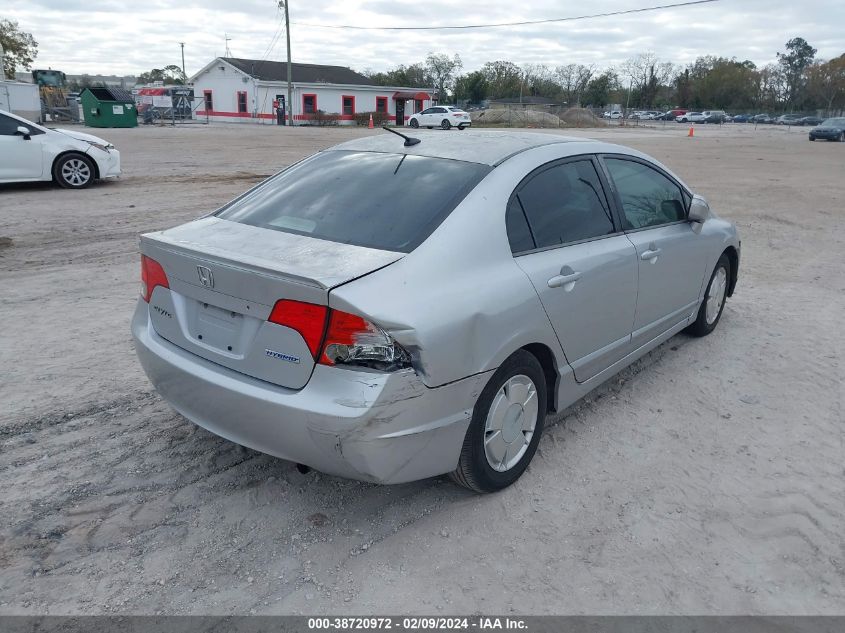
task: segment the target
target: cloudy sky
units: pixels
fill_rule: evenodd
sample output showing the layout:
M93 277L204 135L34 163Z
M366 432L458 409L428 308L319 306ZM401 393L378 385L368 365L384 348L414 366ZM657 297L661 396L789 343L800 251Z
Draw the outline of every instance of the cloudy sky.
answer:
M467 70L474 70L488 60L506 59L519 64L532 63L558 64L579 63L607 66L621 62L639 52L652 50L663 60L686 64L701 55L712 54L751 60L760 65L773 61L788 39L801 35L819 50L818 57L827 58L845 53L845 3L841 0L811 0L780 2L772 0L723 0L699 6L563 23L463 31L398 32L394 31L351 31L320 28L314 24L346 24L362 26L434 26L533 20L608 12L671 3L678 0L595 0L591 2L488 0L290 0L293 61L345 65L358 69L384 70L424 59L428 52L459 53ZM180 64L179 42L184 40L187 70L189 75L225 51L224 32L234 57L285 60L285 46L282 16L274 0L3 0L0 17L17 20L21 28L32 33L40 45L36 66L61 69L70 74L134 74L169 64Z

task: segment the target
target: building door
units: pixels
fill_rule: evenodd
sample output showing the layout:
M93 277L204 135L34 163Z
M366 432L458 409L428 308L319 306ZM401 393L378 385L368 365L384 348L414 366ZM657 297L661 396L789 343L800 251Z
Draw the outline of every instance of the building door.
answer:
M277 120L277 125L286 125L286 99L285 95L277 94L275 100L276 105L275 112Z
M397 99L395 102L396 115L396 119L395 126L404 126L405 101L401 99Z

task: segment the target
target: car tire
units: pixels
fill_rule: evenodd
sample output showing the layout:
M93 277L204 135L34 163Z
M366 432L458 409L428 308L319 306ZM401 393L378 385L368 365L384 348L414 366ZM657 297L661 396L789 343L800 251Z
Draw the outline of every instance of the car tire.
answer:
M433 130L433 126L427 126L427 129L431 130L432 128Z
M845 133L841 132L840 132L836 139L837 142L843 142L844 139L845 141Z
M728 289L731 277L731 265L728 256L723 253L715 266L709 282L695 322L687 328L687 332L695 336L701 337L710 334L716 327L721 317L726 302Z
M813 136L809 136L809 141L813 142L814 141L817 139Z
M412 118L409 123L410 127L415 129L419 128L419 123L417 120Z
M64 188L79 189L85 188L91 185L95 179L96 170L93 162L87 155L76 153L70 153L59 157L54 163L52 172L55 182Z
M465 126L461 125L457 126L457 128L459 131L463 131L465 128Z
M541 437L547 410L547 386L542 367L534 355L524 350L519 350L508 358L496 371L480 394L473 410L472 418L464 440L457 468L450 475L453 481L475 492L486 493L498 491L514 483L523 473L533 457Z
M442 130L448 130L451 128L451 124L449 120L447 119L443 119L440 126Z

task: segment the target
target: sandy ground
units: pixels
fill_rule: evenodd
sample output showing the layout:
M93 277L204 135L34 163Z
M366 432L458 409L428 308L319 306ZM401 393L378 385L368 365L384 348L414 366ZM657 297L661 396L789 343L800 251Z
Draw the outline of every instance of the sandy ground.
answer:
M845 253L843 238L845 144L806 142L806 130L698 127L695 139L686 138L686 128L584 130L575 134L613 139L648 152L669 165L741 228L743 244L739 286L715 334L704 339L677 336L553 421L529 470L516 485L499 494L477 497L441 478L386 488L297 471L293 465L223 441L179 417L153 392L135 359L128 326L138 289L137 234L174 225L212 209L289 162L367 130L301 129L223 125L102 131L122 150L125 177L76 193L38 184L0 188L0 239L0 269L2 340L0 353L0 613L453 613L844 614L845 610L845 446L843 440Z

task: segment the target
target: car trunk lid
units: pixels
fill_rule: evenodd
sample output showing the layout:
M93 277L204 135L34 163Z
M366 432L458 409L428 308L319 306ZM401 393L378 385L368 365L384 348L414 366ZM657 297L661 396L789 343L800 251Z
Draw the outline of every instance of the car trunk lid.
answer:
M206 217L172 229L141 235L141 252L161 264L167 276L169 288L157 287L150 297L150 318L157 333L172 343L201 357L252 377L297 390L308 383L314 364L314 358L304 338L297 330L267 321L277 301L288 300L327 306L329 289L398 261L404 254L334 242L232 222L214 217Z

